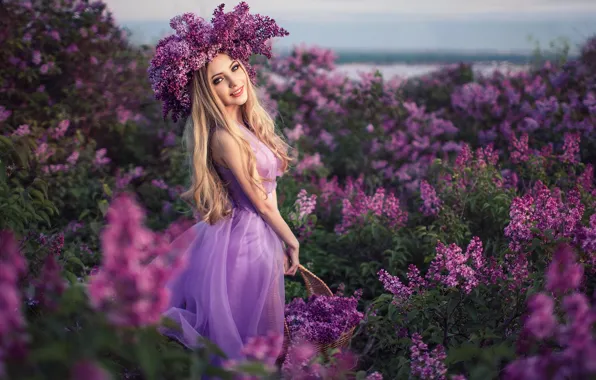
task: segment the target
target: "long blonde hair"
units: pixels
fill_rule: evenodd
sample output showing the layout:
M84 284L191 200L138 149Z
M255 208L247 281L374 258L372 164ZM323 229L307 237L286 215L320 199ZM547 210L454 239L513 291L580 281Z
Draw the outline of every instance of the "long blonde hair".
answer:
M211 151L211 145L212 133L215 128L221 128L227 131L239 145L243 154L242 160L245 164L247 176L256 184L267 197L267 193L259 181L268 180L259 177L256 169L256 159L250 145L244 138L236 126L236 122L227 115L223 104L214 92L208 79L207 67L205 66L193 74L191 85L192 106L191 113L186 122L184 136L189 157L189 164L191 175L191 184L188 190L181 194L182 199L194 204L201 220L214 224L231 214L231 205L225 184L216 170ZM285 173L288 169L291 159L288 153L290 148L286 142L276 133L274 121L260 103L255 90L247 75L246 87L248 98L246 102L241 108L243 119L247 122L258 139L268 146L280 161L280 169ZM240 64L246 76L246 71L241 62Z

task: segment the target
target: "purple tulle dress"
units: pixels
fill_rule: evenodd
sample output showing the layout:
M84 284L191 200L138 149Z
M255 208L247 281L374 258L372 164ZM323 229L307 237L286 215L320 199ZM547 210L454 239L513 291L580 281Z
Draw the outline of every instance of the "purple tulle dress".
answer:
M172 295L164 315L177 323L181 331L162 328L161 332L190 348L198 347L197 339L202 336L217 344L231 359L242 359L241 349L250 337L266 335L271 332L283 334L284 326L284 308L285 304L283 262L284 255L280 238L257 212L229 169L217 167L222 179L226 182L233 205L232 216L213 225L202 222L196 224L177 239L191 243L183 250L186 257L186 267L167 285ZM275 178L281 174L277 157L246 127L240 126L255 153L258 171L261 176L273 180L262 184L269 194L276 188Z

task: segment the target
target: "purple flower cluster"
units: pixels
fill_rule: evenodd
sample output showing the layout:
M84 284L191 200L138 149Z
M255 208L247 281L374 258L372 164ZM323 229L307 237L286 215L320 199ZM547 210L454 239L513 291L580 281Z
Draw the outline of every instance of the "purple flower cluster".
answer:
M84 379L91 380L110 380L113 378L109 371L105 369L102 365L95 361L87 359L83 359L76 362L71 369L70 373L71 379L76 380L80 380Z
M581 201L581 195L578 189L571 189L566 195L566 202L563 201L561 191L558 187L551 190L538 180L532 190L521 197L514 198L510 207L510 222L504 230L505 236L510 239L509 248L515 252L521 252L528 243L535 237L545 240L545 235L533 233L531 228L536 228L541 231L552 230L554 238L574 238L581 230L581 222L585 209Z
M296 298L286 305L285 313L286 319L293 341L300 340L305 340L309 342L321 344L327 344L335 342L341 335L360 323L363 318L363 314L357 310L358 300L358 294L352 297L328 296L322 296L314 295L309 298L307 302L301 298Z
M578 163L579 161L578 159L580 151L580 147L579 147L581 136L579 133L571 133L567 132L569 133L565 133L564 138L563 152L560 158L562 162L574 164Z
M282 374L284 379L302 380L327 379L341 379L350 378L349 373L356 367L357 361L357 356L348 351L340 351L333 354L328 362L324 364L317 360L317 349L313 344L303 341L298 341L290 346L282 366ZM382 376L377 373L368 376L366 380L382 380Z
M404 305L402 301L406 301L416 293L422 293L429 289L439 287L456 288L468 294L476 287L481 284L488 285L494 284L505 277L503 270L493 259L487 260L484 256L482 242L478 237L473 237L464 254L461 248L453 243L447 246L438 241L435 258L431 261L429 269L424 278L421 277L419 269L415 265L410 265L407 275L408 285L403 284L399 278L391 275L383 269L379 271L378 276L385 289L394 295L394 304Z
M317 152L311 155L306 154L298 163L296 166L296 171L301 174L302 174L308 171L316 170L324 166L322 162L320 153Z
M562 244L553 255L553 259L546 273L547 279L546 288L549 293L540 293L533 295L528 302L529 311L518 345L521 354L529 353L532 343L539 343L541 347L538 354L519 358L508 365L505 371L506 378L514 380L519 379L529 380L551 378L592 378L596 372L596 340L593 332L596 314L585 294L577 292L583 278L581 266L576 262L576 256L572 248L566 244ZM566 317L559 321L555 310L557 302Z
M221 52L229 54L231 58L241 60L253 78L255 74L249 64L249 59L252 54L259 54L271 58L271 47L268 43L271 38L285 36L290 33L276 25L275 21L266 16L249 14L249 7L245 2L241 2L230 12L224 13L222 4L215 9L211 23L191 13L187 13L171 18L170 25L175 33L159 41L149 67L148 72L152 88L155 93L155 98L163 102L163 114L164 120L172 111L172 119L176 121L188 115L190 111L191 101L189 86L192 73L205 65Z
M367 217L371 216L380 220L386 221L389 228L399 228L404 226L408 217L408 213L400 208L400 203L393 193L386 194L385 188L378 188L372 196L367 196L360 187L355 195L352 199L344 198L342 204L342 222L335 229L337 234L343 234L347 232L352 228L363 225L367 221Z
M281 352L283 341L283 335L275 333L270 333L265 336L258 336L249 338L242 350L242 354L244 355L244 359L240 360L228 360L224 362L224 368L230 371L237 371L244 365L251 362L257 361L265 365L265 369L272 373L276 371L275 363ZM235 379L242 380L256 379L258 377L238 375Z
M169 295L165 285L168 280L182 265L182 257L170 243L171 236L156 234L142 226L144 213L131 197L123 194L117 197L112 203L107 214L108 224L101 236L104 260L97 273L92 276L89 282L89 295L92 305L97 309L107 314L109 321L118 326L140 326L158 323L161 318L162 311L168 301Z
M411 360L410 366L411 370L411 374L425 380L442 380L446 379L447 368L444 363L446 355L443 345L438 345L430 352L428 352L428 346L422 341L422 337L417 333L412 334L412 344L410 348Z
M313 194L309 196L305 189L301 189L297 196L297 201L296 199L295 205L297 213L297 220L302 220L309 215L313 213L316 207L316 203L317 195Z
M25 259L19 250L17 243L12 232L8 231L0 231L0 339L0 377L4 376L3 371L4 363L10 355L15 354L16 347L24 345L25 319L21 311L21 295L18 286L19 278L27 272L27 264Z
M441 208L442 202L440 198L437 196L436 191L426 180L420 180L420 195L423 201L423 205L418 209L426 216L437 216Z

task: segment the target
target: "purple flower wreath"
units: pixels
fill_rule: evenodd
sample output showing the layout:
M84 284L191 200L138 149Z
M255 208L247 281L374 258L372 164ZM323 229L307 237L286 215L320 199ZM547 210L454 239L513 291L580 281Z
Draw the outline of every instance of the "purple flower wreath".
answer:
M171 110L173 122L185 117L190 113L191 103L189 85L193 72L208 64L219 52L225 52L233 59L239 60L246 66L250 78L254 81L256 74L248 62L251 54L261 54L271 59L271 47L267 42L274 37L282 37L289 34L286 30L278 26L274 20L268 17L249 13L249 7L245 2L241 2L230 12L224 14L224 4L219 5L215 10L210 23L192 13L187 13L171 18L170 25L176 33L160 40L156 46L155 54L151 60L148 70L149 80L157 100L163 101L163 116L165 120Z

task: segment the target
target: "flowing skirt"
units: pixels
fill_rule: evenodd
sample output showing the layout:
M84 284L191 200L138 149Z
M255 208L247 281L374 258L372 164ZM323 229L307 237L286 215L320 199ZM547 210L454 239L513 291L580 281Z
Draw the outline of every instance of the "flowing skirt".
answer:
M283 251L280 239L266 222L254 211L242 208L235 208L231 217L212 225L202 222L198 223L177 239L191 242L183 251L186 258L186 267L169 282L170 302L163 314L179 325L180 331L162 328L163 334L177 340L185 346L192 349L198 347L197 340L202 335L216 344L232 359L242 359L241 349L250 337L265 335L271 332L283 334L285 300L283 266Z

